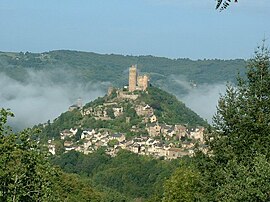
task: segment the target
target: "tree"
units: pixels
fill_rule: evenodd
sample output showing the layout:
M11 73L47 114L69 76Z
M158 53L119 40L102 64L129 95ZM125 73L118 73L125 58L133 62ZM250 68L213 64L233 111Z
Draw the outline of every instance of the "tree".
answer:
M217 2L216 9L220 9L220 11L224 10L225 9L230 5L231 1L232 0L217 0ZM234 2L238 2L238 0L234 0Z
M43 201L56 200L53 196L52 190L57 177L57 172L50 164L47 159L46 154L42 149L35 141L31 140L31 134L30 130L25 130L18 134L13 133L10 127L6 126L7 120L9 116L15 116L9 111L1 108L0 113L0 201L6 202L7 201Z
M264 44L258 47L253 58L248 61L246 76L245 78L238 77L238 81L236 87L229 85L225 95L220 98L217 109L217 113L213 120L215 129L210 134L208 138L209 152L209 156L205 158L205 162L201 164L200 169L204 171L203 175L208 180L208 189L209 197L211 201L270 201L270 177L269 173L270 167L270 137L269 133L270 127L270 68L269 51Z
M165 182L164 189L164 196L162 200L162 202L187 202L200 201L204 201L203 195L202 193L203 187L202 178L199 171L198 172L195 168L191 166L187 166L183 165L178 168L170 178L170 179Z
M256 50L255 57L248 62L247 69L246 78L238 78L237 87L228 86L226 94L220 98L217 109L217 114L213 117L214 124L216 131L212 134L213 141L209 141L211 151L217 156L221 156L225 158L223 149L240 159L245 159L249 158L251 159L259 153L266 155L268 159L270 156L270 138L269 134L270 126L270 71L269 50L263 45Z

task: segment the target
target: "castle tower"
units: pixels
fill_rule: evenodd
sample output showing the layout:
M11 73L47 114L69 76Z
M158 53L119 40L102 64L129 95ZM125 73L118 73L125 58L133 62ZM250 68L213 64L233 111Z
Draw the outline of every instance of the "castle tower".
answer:
M146 75L142 75L144 76L138 76L137 82L138 84L139 89L145 91L147 89L148 85L149 77Z
M132 65L129 70L129 92L132 92L136 90L137 78L137 70L135 65Z
M145 75L143 77L143 89L144 91L148 88L149 84L149 76Z

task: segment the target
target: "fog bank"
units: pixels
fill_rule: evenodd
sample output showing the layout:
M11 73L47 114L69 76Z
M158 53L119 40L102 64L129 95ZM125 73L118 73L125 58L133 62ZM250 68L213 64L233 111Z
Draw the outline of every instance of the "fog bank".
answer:
M105 94L105 90L109 83L95 83L89 82L85 84L77 81L66 73L62 71L60 72L28 71L27 80L23 82L17 81L2 73L0 73L0 107L10 108L16 117L10 120L10 125L16 129L14 130L20 130L24 128L33 126L34 124L43 123L49 120L52 120L57 117L63 112L67 111L68 107L76 102L79 97L82 98L84 104L96 98ZM56 77L61 75L61 82L56 82Z
M216 106L217 106L220 95L224 95L226 91L226 83L206 84L196 84L196 86L192 86L190 82L185 77L181 76L177 76L173 75L173 76L169 77L182 88L186 90L187 90L188 94L182 95L175 93L178 99L184 102L187 106L198 114L203 118L206 119L211 125L213 116L216 112Z

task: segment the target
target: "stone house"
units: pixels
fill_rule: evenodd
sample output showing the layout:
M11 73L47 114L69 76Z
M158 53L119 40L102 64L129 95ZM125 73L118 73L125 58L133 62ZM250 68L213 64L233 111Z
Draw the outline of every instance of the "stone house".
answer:
M157 122L157 117L154 115L153 114L150 118L150 122L153 123Z
M121 116L122 115L124 110L123 107L116 107L114 108L113 109L115 118L116 117Z
M182 149L178 148L171 148L167 150L166 157L168 159L175 159L183 156L188 155L188 152L184 152Z
M150 137L155 137L159 135L160 135L161 131L161 126L157 123L158 124L154 123L151 123L153 124L148 124L147 129L148 132Z
M186 137L188 135L187 132L187 128L185 126L181 125L175 125L174 129L176 137L176 139L180 140L182 136L183 137Z
M202 126L201 128L197 128L190 132L190 138L201 141L202 142L203 142L204 136L204 129Z
M75 134L69 130L67 129L66 129L61 132L60 133L60 139L63 140L67 138L68 137L73 137L76 133Z
M153 107L152 109L149 105L141 106L143 105L138 105L135 109L136 112L138 116L152 116L154 113Z
M89 140L93 137L96 132L94 129L86 129L82 132L81 137L81 139L85 139Z

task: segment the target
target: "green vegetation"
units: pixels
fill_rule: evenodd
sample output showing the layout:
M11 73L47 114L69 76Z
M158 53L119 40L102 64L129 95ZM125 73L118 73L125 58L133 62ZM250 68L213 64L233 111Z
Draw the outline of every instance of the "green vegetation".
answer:
M51 161L55 164L58 165L66 172L79 174L81 176L86 176L90 179L95 187L102 189L106 188L107 189L114 190L130 199L139 198L145 199L155 195L161 197L163 192L163 181L170 176L172 172L178 165L177 161L162 161L145 156L141 156L124 150L120 151L116 157L111 157L105 154L104 150L100 149L95 153L87 155L78 152L72 151L55 158Z
M175 124L186 124L192 126L199 126L197 125L205 126L207 125L205 121L201 118L194 112L185 106L185 104L178 100L175 96L155 87L152 86L148 88L148 93L144 93L141 99L144 102L148 104L155 109L155 112L157 116L160 123Z
M115 139L114 140L110 140L108 143L108 145L109 147L113 147L119 143L119 141Z
M35 53L10 53L0 52L0 71L14 79L26 83L28 82L28 70L36 71L46 71L51 81L57 84L61 83L70 82L85 84L90 81L94 83L97 82L110 82L113 86L120 87L127 84L127 69L133 64L137 64L140 72L149 74L151 79L152 84L165 90L180 95L188 92L187 85L179 85L179 81L188 83L191 81L197 85L206 84L224 83L228 81L235 82L234 76L238 71L242 73L244 72L245 61L240 59L234 60L199 60L195 61L188 59L170 59L161 57L145 56L141 56L105 55L84 52L61 50L63 51L53 51L39 54Z
M119 99L114 96L108 96L100 97L84 106L82 111L89 110L90 108L93 110L105 110L110 120L105 120L97 119L92 115L85 115L83 116L80 110L74 110L63 113L51 123L50 120L44 125L35 126L41 130L40 138L41 137L43 141L53 137L60 140L60 132L66 129L77 128L81 131L75 138L76 141L80 139L80 135L83 129L91 128L92 129L99 130L103 129L111 132L112 133L124 133L128 139L129 139L135 136L147 135L146 128L146 123L143 122L143 118L138 116L134 108L138 105L145 105L145 103L149 104L154 110L154 112L158 119L158 123L175 124L179 124L191 126L207 126L206 122L194 112L185 106L185 104L180 101L173 95L153 86L148 88L148 92L138 92L139 97L134 102L133 100ZM123 113L118 116L114 115L113 107L123 107ZM107 102L115 102L118 104L106 107L103 105ZM132 126L136 126L138 130L137 132L132 131Z
M269 132L270 128L269 124L270 88L270 66L269 53L268 49L262 46L255 53L255 57L250 60L247 66L247 73L246 78L238 77L238 82L236 87L228 86L226 94L220 98L218 106L217 114L214 119L214 129L210 130L207 142L208 146L208 154L198 153L192 164L196 167L189 172L177 173L166 183L179 184L177 177L180 181L188 174L193 175L187 183L193 185L199 184L194 190L193 194L199 196L199 201L224 201L270 201L270 195L270 139ZM178 194L178 198L187 194L179 190L175 189L174 195ZM166 187L165 193L170 192L172 188ZM205 186L203 190L198 189L202 183ZM166 201L170 199L170 194L163 199Z
M185 202L202 201L203 197L203 193L204 189L202 181L202 178L199 171L195 168L190 166L182 165L181 167L177 168L173 175L170 178L170 180L166 181L164 187L165 187L164 196L162 201L164 202L181 201Z
M22 202L51 201L60 202L64 201L69 202L79 201L81 202L94 201L98 202L121 201L128 201L128 199L123 195L113 190L102 188L97 189L93 188L92 181L88 178L74 174L64 173L50 163L48 154L44 148L31 138L36 136L28 129L16 134L13 133L11 128L6 125L8 117L14 115L9 111L1 109L0 114L0 202L7 202L11 201L18 202ZM86 158L86 161L83 168L87 170L93 168L93 169L110 160L109 156L103 155L100 152L88 162ZM77 157L68 159L68 162L73 163ZM65 165L65 168L69 168L73 166ZM75 172L75 170L67 169L70 172Z
M39 137L44 138L49 138L54 137L59 138L59 135L61 131L65 129L69 129L72 127L77 127L79 123L79 122L82 118L82 117L81 113L77 110L73 110L72 112L68 111L64 113L62 113L57 119L56 118L52 124L50 121L50 119L45 125L41 124L40 125L33 127L36 128L42 129L41 134L40 132Z
M7 201L47 201L53 199L53 189L55 180L57 177L57 171L50 165L48 160L39 146L35 142L30 139L30 130L25 130L18 134L13 134L11 128L6 126L8 116L13 116L12 112L1 109L0 114L0 201L6 202Z
M33 131L27 130L15 135L10 128L6 126L7 118L13 114L3 108L0 113L0 200L4 202L11 201L126 201L146 201L150 202L161 201L270 201L270 138L269 134L270 126L269 108L270 104L270 62L268 49L263 46L256 51L255 56L248 62L246 76L238 78L236 87L228 86L226 94L220 98L217 113L214 119L214 128L208 128L206 142L208 149L207 154L197 150L195 157L185 158L169 161L138 155L121 149L116 157L110 157L105 152L105 148L100 149L94 153L87 155L73 151L48 158L47 152L33 139L38 137ZM179 118L177 114L170 112L183 105L175 103L175 98L153 87L149 89L149 94L142 95L142 99L149 102L159 113L159 117L165 120L172 116L171 122ZM76 111L63 113L54 123L48 122L44 131L55 131L74 124L78 126L85 121L80 112ZM138 118L129 104L125 103L127 113L124 117ZM108 127L108 123L113 124L109 127L115 127L113 122L102 122L96 123ZM103 98L101 98L88 105L100 104ZM37 60L33 59L33 63L43 63ZM125 122L123 117L116 121ZM11 54L4 57L16 57ZM95 123L93 118L88 121ZM56 168L52 164L60 167Z
M211 178L211 182L219 185L219 189L210 188L209 192L215 196L225 200L246 201L270 201L269 183L270 179L269 173L270 167L269 161L270 154L269 117L270 95L269 87L270 85L270 70L269 51L262 45L255 53L255 57L250 60L247 67L247 79L238 78L238 83L236 88L229 86L226 95L220 98L217 114L214 120L216 130L212 132L212 140L209 141L210 151L213 155L209 164L209 169L204 173ZM214 170L212 166L216 166Z

